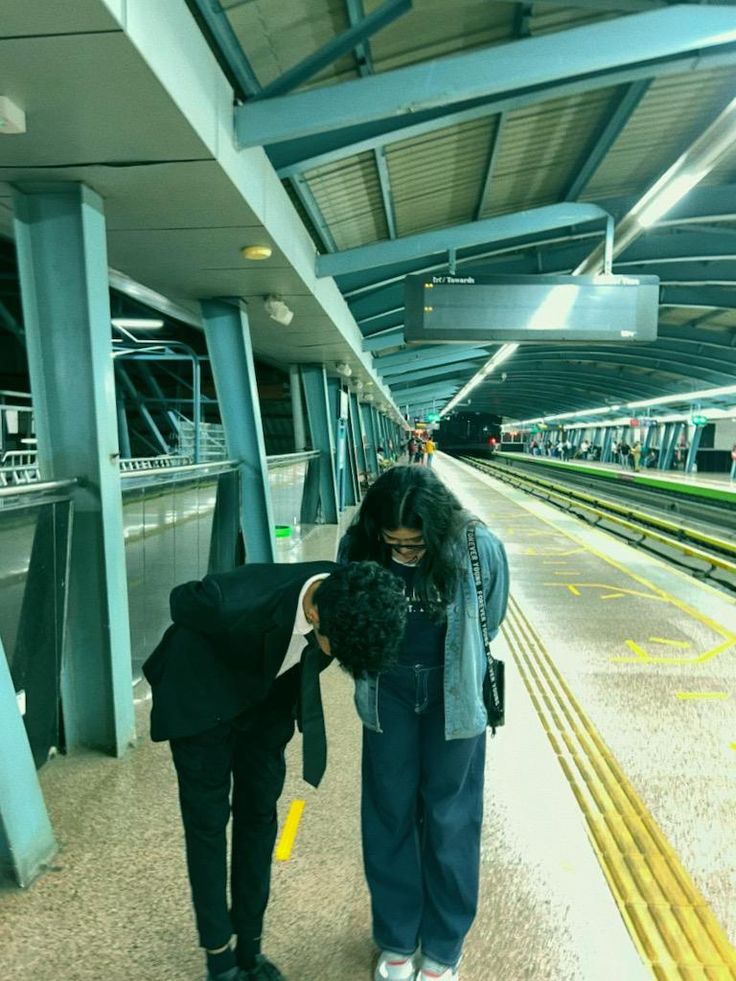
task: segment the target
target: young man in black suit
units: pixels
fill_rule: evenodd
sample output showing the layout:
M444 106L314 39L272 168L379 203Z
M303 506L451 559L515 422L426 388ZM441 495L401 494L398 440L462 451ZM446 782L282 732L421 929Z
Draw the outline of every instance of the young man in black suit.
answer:
M304 777L316 787L327 760L319 691L319 673L334 658L355 677L378 673L394 663L406 622L406 600L399 580L374 562L338 566L330 561L293 564L250 564L174 588L170 602L173 623L142 669L152 688L151 739L169 740L177 775L192 898L201 946L206 949L208 981L284 981L283 975L259 950L270 885L271 858L277 831L276 805L285 779L284 751L298 719L304 738ZM232 784L231 903L228 907L226 830L231 810Z

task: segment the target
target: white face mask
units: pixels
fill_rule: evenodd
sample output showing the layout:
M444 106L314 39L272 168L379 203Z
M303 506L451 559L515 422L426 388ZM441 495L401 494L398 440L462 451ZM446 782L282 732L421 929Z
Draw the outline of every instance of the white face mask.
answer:
M419 557L417 556L408 561L401 558L399 558L397 554L392 554L391 558L393 562L394 562L402 566L411 567L416 566L419 562Z

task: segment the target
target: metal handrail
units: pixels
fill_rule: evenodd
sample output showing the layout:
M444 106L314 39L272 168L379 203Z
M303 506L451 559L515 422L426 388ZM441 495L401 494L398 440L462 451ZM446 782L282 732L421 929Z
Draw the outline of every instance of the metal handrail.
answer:
M56 481L38 482L14 485L5 487L0 487L0 497L16 497L22 495L33 495L44 494L61 491L74 487L80 482L76 479L65 479L67 480Z
M217 470L223 472L237 468L241 464L236 460L223 460L173 467L164 467L120 472L121 479L126 480L132 478L138 479L152 477L159 478L163 476L169 476L183 473L198 472L203 473L208 471Z
M270 455L266 457L269 470L295 463L316 459L320 457L320 451L305 451L291 454Z

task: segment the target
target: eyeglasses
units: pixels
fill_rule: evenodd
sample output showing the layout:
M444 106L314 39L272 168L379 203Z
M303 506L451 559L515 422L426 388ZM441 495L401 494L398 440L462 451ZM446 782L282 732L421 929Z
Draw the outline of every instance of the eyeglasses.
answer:
M408 544L393 542L389 542L382 538L382 542L394 552L400 551L415 552L426 550L426 543L418 543Z

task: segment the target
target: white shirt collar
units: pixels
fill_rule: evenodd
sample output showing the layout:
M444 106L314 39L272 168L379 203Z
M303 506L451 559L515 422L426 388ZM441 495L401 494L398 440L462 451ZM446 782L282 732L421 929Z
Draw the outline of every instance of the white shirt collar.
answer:
M329 573L322 573L310 577L304 584L300 592L297 604L296 613L292 634L297 635L305 636L313 629L313 625L308 621L304 612L303 605L304 598L307 591L314 582L323 580L329 576Z

